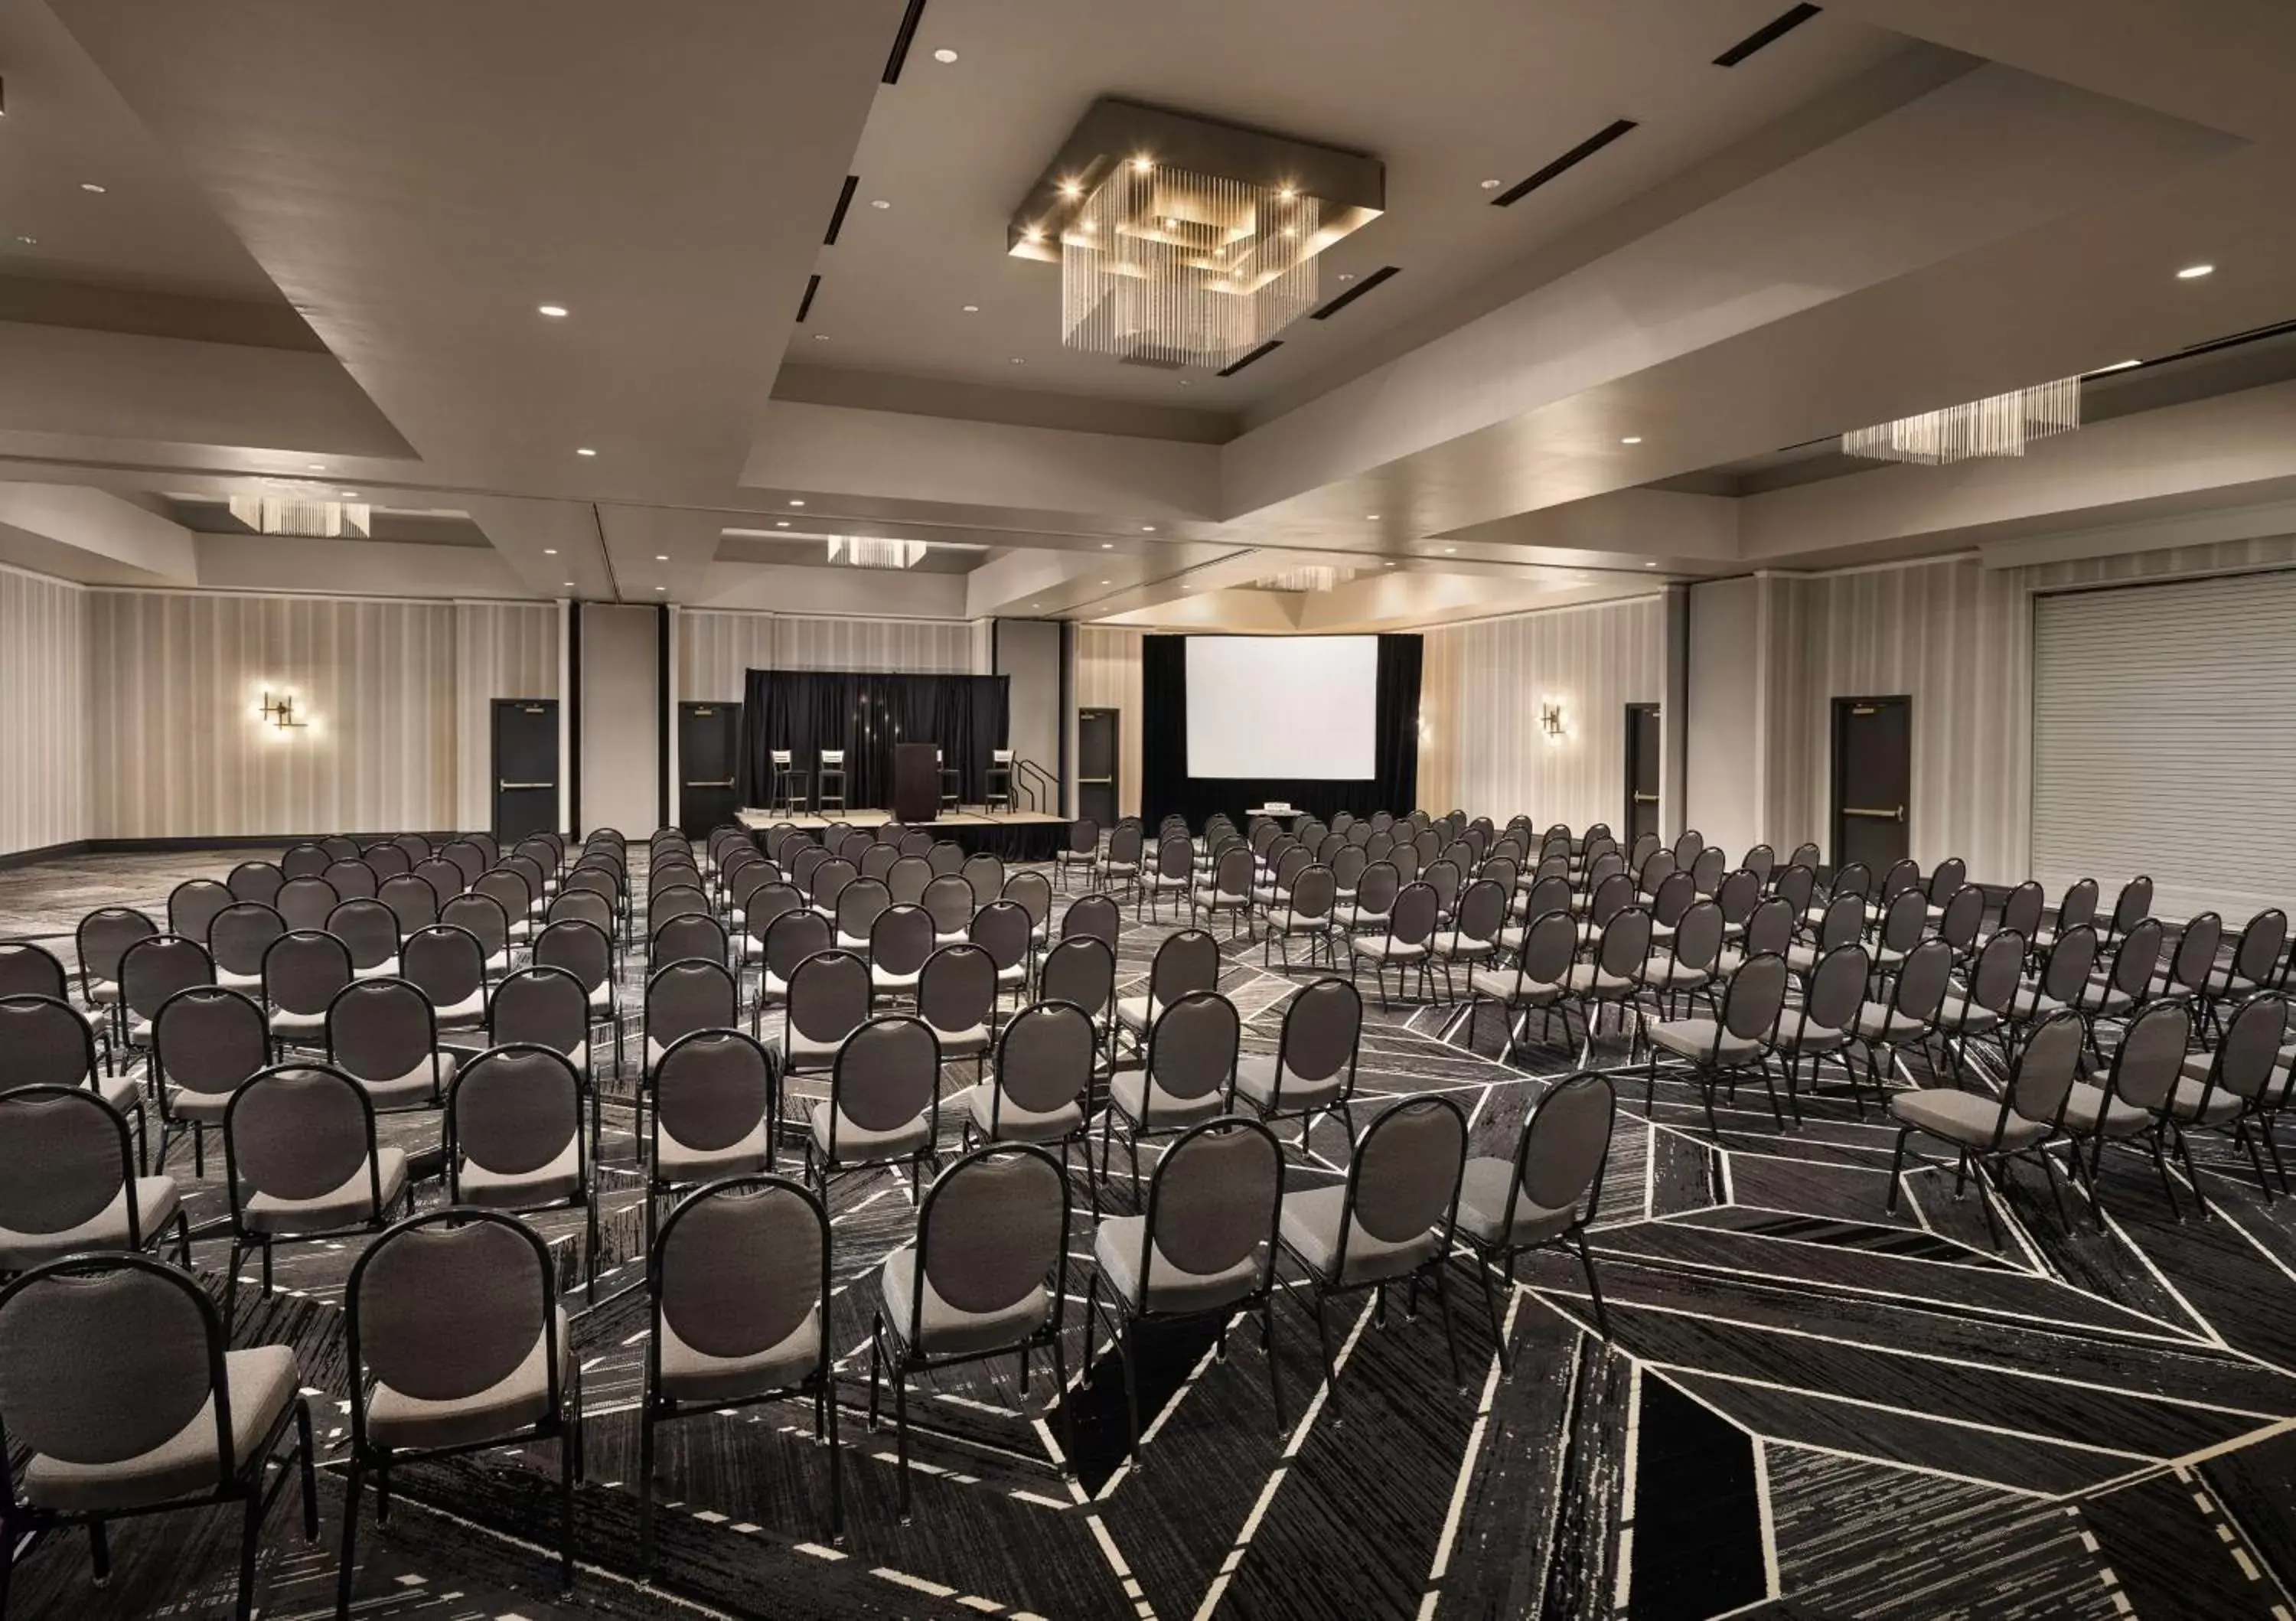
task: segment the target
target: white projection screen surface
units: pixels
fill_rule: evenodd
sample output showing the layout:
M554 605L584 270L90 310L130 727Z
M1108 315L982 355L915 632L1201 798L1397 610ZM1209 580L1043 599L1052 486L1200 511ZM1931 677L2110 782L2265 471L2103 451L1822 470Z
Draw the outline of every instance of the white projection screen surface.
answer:
M1199 778L1253 778L1362 781L1374 777L1378 643L1375 636L1190 636L1185 646L1188 775Z

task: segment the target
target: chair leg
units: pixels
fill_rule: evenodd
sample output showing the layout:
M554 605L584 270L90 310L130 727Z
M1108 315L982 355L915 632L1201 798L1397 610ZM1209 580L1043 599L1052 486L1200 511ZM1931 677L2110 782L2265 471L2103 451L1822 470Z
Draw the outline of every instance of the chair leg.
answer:
M1136 1320L1127 1316L1121 1323L1119 1335L1119 1347L1124 1382L1129 1431L1129 1461L1136 1470L1139 1467L1140 1427L1137 1397L1136 1359L1134 1341L1136 1330Z
M256 1557L263 1515L264 1495L259 1474L250 1487L243 1506L240 1558L238 1592L235 1611L236 1621L250 1621L256 1571Z
M2045 1146L2035 1149L2035 1155L2044 1170L2045 1177L2056 1208L2061 1229L2070 1232L2071 1224L2056 1178L2055 1168L2048 1157Z
M340 1551L336 1612L338 1621L347 1621L350 1612L356 1541L356 1527L363 1483L363 1461L355 1445L348 1469Z
M906 1525L911 1519L911 1488L908 1457L908 1436L906 1416L906 1359L895 1363L892 1379L895 1400L897 1435L897 1470L898 1479L898 1505L899 1520Z
M882 1317L880 1312L873 1320L870 1341L871 1355L869 1391L866 1426L869 1432L874 1433L879 1426L879 1395L882 1356Z
M1314 1312L1324 1367L1325 1384L1332 1397L1334 1408L1337 1404L1336 1373L1327 1321L1325 1298L1320 1287L1315 1289Z
M1605 1306L1584 1231L1580 1229L1573 1232L1589 1291L1599 1334L1607 1342L1611 1337Z
M843 1539L843 1518L841 1450L833 1372L828 1376L822 1400L826 1420L827 1443L830 1453L831 1494L830 1539L832 1546L841 1545Z
M1273 1288L1261 1297L1260 1312L1264 1356L1267 1365L1271 1398L1276 1422L1276 1433L1280 1436L1284 1432L1284 1416L1273 1340Z
M2180 1126L2172 1126L2177 1154L2183 1163L2199 1209L2200 1218L2204 1222L2210 1219L2210 1209L2190 1152L2186 1136Z
M304 1532L307 1542L316 1543L320 1536L319 1511L316 1490L316 1461L312 1423L308 1399L299 1396L296 1399L296 1418L298 1431L297 1461L299 1468L301 1494L304 1513Z
M2184 1220L2180 1203L2176 1194L2161 1136L2161 1128L2156 1126L2152 1134L2152 1158L2172 1213L2180 1224Z
M1447 1297L1447 1257L1438 1256L1432 1268L1438 1312L1441 1318L1445 1332L1447 1349L1454 1382L1464 1395L1465 1388L1459 1363L1455 1324Z
M642 1576L651 1577L653 1551L653 1510L656 1436L655 1417L650 1397L641 1404L641 1424L639 1475L640 1494L639 1516L640 1569Z
M1901 1186L1905 1150L1912 1128L1906 1126L1899 1130L1897 1138L1890 1173L1890 1179L1885 1208L1893 1215L1897 1211Z
M560 1434L561 1474L560 1486L562 1590L570 1591L574 1584L575 1509L574 1490L577 1471L578 1411L569 1416Z
M1496 1352L1504 1377L1511 1379L1511 1363L1505 1340L1503 1318L1491 1281L1489 1264L1479 1252L1475 1257L1475 1268L1485 1300Z

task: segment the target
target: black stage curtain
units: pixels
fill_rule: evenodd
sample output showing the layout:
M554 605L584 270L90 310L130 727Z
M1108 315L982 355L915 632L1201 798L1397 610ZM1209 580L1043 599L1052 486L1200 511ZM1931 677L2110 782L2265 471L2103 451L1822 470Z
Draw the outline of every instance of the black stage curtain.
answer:
M890 807L893 747L899 742L933 742L942 748L945 763L959 770L963 800L979 804L984 797L989 753L1008 742L1007 676L760 670L747 671L742 723L741 803L757 807L768 804L773 788L772 749L790 749L795 767L807 773L808 791L818 794L820 749L842 748L846 753L845 803L852 809Z
M1151 831L1164 815L1180 813L1196 829L1212 811L1226 810L1241 826L1245 810L1275 798L1326 818L1341 808L1363 817L1382 808L1401 815L1416 806L1418 726L1423 648L1419 634L1379 635L1374 778L1360 781L1254 778L1197 778L1188 775L1186 756L1187 702L1185 635L1148 635L1143 642L1143 817Z

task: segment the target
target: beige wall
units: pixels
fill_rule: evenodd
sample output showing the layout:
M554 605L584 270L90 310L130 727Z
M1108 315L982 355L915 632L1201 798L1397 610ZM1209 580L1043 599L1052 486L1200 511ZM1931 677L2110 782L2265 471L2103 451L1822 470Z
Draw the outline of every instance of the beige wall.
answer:
M600 827L614 827L631 839L641 839L662 823L662 781L660 749L663 704L660 686L659 610L650 606L590 602L580 605L581 769L578 826L586 831Z
M1665 688L1665 599L1655 595L1582 607L1551 610L1433 629L1425 634L1419 782L1421 805L1438 812L1456 807L1503 821L1518 811L1539 823L1620 823L1625 790L1625 708L1629 703L1661 702ZM1566 730L1559 741L1548 741L1538 726L1541 702L1559 700Z
M1117 711L1119 733L1119 815L1139 815L1142 771L1141 733L1143 702L1142 646L1144 632L1126 627L1079 625L1075 638L1074 704L1078 708L1111 708Z
M89 838L87 656L88 592L82 586L0 566L0 855L43 848Z
M755 612L684 610L678 615L676 672L679 700L742 702L747 669L833 670L947 674L988 673L986 637L969 621L898 618L833 618Z

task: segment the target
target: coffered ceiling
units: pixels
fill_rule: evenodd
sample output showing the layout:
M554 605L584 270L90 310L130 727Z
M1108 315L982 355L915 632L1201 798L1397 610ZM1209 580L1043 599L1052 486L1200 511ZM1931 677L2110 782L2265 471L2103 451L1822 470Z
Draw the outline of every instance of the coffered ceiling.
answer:
M599 598L918 615L1020 614L1294 630L1413 624L1646 590L1662 580L1906 554L2170 506L2223 509L2296 478L2276 435L2284 349L2100 379L2087 430L1988 469L1853 471L1822 446L1844 428L2248 332L2289 319L2296 135L2279 70L2296 57L2296 21L2250 0L1838 1L1729 66L1717 62L1784 9L1775 0L1159 1L697 0L669 12L603 0L406 0L384 7L293 0L0 0L0 561L107 583ZM1061 347L1059 270L1005 253L1005 221L1085 107L1110 94L1372 154L1386 166L1387 210L1325 256L1324 296L1396 273L1233 376L1145 370ZM280 488L374 505L374 539L316 544L233 532L228 496ZM932 543L911 571L832 568L822 536L856 533ZM1494 201L1623 119L1633 127L1503 208ZM1269 579L1319 561L1349 574L1327 591L1270 590ZM2103 443L2151 479L2095 477Z

